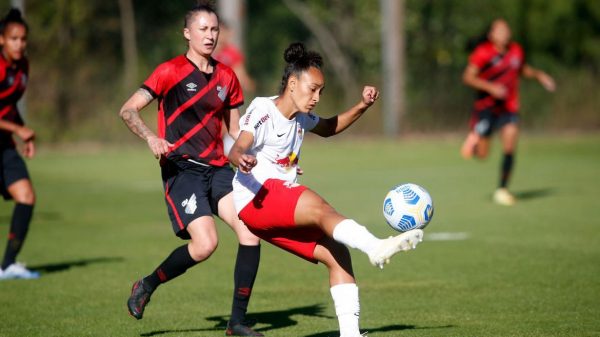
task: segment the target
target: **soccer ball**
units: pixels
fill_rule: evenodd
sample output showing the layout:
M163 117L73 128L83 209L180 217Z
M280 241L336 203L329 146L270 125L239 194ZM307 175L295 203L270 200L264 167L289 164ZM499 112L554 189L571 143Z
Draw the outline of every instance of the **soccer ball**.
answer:
M384 200L383 207L383 214L388 224L397 231L404 232L415 229L422 229L428 225L433 215L434 210L431 196L423 187L411 183L407 183L392 188L387 194Z

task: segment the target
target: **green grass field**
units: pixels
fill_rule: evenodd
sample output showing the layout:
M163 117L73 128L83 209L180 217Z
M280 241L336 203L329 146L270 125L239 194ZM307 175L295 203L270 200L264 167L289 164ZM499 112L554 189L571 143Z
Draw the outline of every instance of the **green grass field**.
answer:
M301 182L317 190L343 213L364 224L380 236L394 234L380 215L383 198L389 188L401 182L415 182L427 188L435 200L435 216L417 250L396 257L383 271L373 268L364 254L353 250L354 267L361 294L361 326L371 336L600 336L600 145L600 135L525 136L520 145L512 187L519 199L515 207L496 206L489 200L497 182L499 162L498 144L487 162L466 162L458 156L459 137L413 138L391 141L345 138L328 140L312 139L304 146L301 164L306 173ZM219 223L220 247L211 259L157 290L141 322L128 316L125 304L133 281L149 272L182 242L172 235L162 197L159 170L149 151L142 147L41 149L37 158L28 163L38 195L38 204L26 246L18 258L44 273L40 280L0 282L0 336L20 337L25 336L223 336L230 309L236 242L230 230ZM310 264L264 243L261 264L250 307L250 316L258 320L256 328L268 336L337 337L337 323L331 301L325 268ZM1 253L13 204L0 204ZM459 240L441 240L449 233Z

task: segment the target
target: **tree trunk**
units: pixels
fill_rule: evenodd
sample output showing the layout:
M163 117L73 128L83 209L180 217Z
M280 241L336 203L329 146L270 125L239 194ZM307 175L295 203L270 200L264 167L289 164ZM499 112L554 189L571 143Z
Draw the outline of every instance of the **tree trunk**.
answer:
M405 114L405 47L404 24L404 11L405 5L404 0L380 0L382 21L382 53L383 77L384 81L382 90L383 112L383 126L384 134L389 137L393 137L398 135L401 121Z
M351 67L351 63L342 51L332 33L313 15L308 7L300 1L294 0L283 0L283 2L290 10L295 15L296 15L313 34L319 43L336 76L344 88L344 100L346 105L354 104L355 98L360 94L360 89L352 73Z
M232 42L245 54L244 32L245 28L245 20L246 16L245 9L246 0L220 0L218 3L218 10L220 18L224 21L231 30L232 34Z
M138 57L136 38L135 18L133 5L131 0L119 0L122 43L124 63L124 72L123 83L126 90L132 89L137 83Z

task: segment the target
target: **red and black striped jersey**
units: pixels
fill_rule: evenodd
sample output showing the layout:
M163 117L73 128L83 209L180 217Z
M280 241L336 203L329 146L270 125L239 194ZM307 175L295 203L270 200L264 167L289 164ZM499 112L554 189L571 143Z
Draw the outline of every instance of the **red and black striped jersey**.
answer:
M228 162L223 150L222 127L223 114L226 110L237 108L243 104L243 94L238 80L232 69L217 61L211 59L213 66L213 74L202 73L185 55L180 55L158 66L142 86L158 99L158 135L175 145L167 156L171 160L186 159L191 159L215 166L225 166Z
M479 69L478 77L484 80L504 85L507 90L507 95L505 99L497 99L493 97L488 93L484 91L478 91L474 107L476 111L480 111L490 109L495 112L508 111L508 112L517 113L519 109L519 78L523 67L525 63L525 57L524 52L520 45L514 42L509 43L507 49L504 53L500 53L491 42L487 41L476 47L469 57L469 63L475 66Z
M17 103L22 96L26 88L29 68L27 59L24 58L11 64L9 64L0 52L0 118L7 121L21 125L25 125L17 108ZM12 133L4 130L0 130L0 147L14 147L15 145L12 137Z

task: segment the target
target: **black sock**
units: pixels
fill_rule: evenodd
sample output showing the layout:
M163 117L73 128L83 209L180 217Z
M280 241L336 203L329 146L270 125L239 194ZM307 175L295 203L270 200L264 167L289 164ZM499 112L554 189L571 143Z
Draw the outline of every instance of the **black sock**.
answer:
M154 291L159 285L177 277L183 274L191 267L199 263L191 257L188 250L188 245L186 244L175 249L158 267L153 273L144 278L144 284L148 289L146 290Z
M503 158L501 171L500 188L506 188L508 184L509 179L511 175L513 166L514 164L513 154L511 153L505 153Z
M1 268L5 269L16 261L16 257L22 247L29 228L29 225L32 217L34 205L30 205L17 203L14 208L11 223L9 235L4 257Z
M254 246L247 246L239 244L234 273L234 287L232 308L230 322L231 326L232 325L244 322L249 301L259 265L260 257L260 245Z

